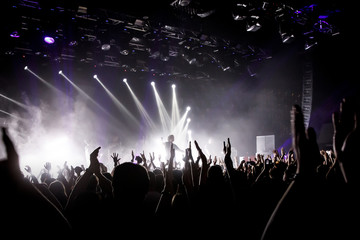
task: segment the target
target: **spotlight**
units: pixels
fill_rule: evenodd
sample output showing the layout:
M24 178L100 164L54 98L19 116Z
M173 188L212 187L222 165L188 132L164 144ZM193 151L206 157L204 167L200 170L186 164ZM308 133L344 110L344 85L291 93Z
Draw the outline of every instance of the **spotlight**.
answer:
M172 84L172 89L175 89L176 87L176 85L174 84Z
M189 118L187 118L187 122L190 122L192 120Z
M191 107L189 106L187 106L186 110L189 111L191 110Z
M11 33L10 36L10 37L15 38L19 38L20 37L20 33L19 35L18 31L15 31Z
M94 77L92 78L97 79L98 78L96 74L92 76Z
M26 66L25 65L24 70L28 70L28 66Z
M153 81L152 80L151 84L154 88L155 85L155 82Z
M260 29L262 25L260 23L258 19L259 19L259 16L252 15L248 21L246 25L246 30L249 32L255 32Z
M57 73L61 75L62 74L63 74L62 70L61 70Z
M126 83L127 81L127 79L125 78L123 78L123 82Z
M49 36L45 36L44 39L44 41L48 44L53 44L55 42L54 38L53 38Z
M104 44L101 46L101 50L106 51L110 50L111 46L110 44Z

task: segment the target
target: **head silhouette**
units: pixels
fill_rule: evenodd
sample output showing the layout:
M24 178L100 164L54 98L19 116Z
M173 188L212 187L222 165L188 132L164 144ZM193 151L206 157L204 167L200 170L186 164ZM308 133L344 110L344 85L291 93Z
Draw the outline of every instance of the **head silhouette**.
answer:
M174 142L174 135L169 135L168 138L169 143L170 142Z
M147 170L143 166L131 163L132 162L125 162L115 167L112 184L113 188L114 196L116 201L134 204L141 204L143 201L148 191L149 187L149 176Z

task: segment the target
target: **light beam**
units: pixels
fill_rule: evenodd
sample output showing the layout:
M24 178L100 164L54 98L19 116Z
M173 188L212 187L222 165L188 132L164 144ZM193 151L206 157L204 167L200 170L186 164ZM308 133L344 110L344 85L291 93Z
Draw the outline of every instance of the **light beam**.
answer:
M163 134L169 134L170 130L171 130L169 125L171 122L169 115L158 93L155 86L155 82L151 82L151 84L153 88L156 100L157 106L159 113L160 119L162 126Z
M97 81L103 88L108 95L115 104L118 109L125 113L127 113L125 114L132 119L136 124L140 125L139 121L138 121L132 113L116 98L110 91L101 81L97 75L93 75L94 79L98 80Z
M125 83L129 90L133 99L134 100L137 107L141 115L145 120L147 125L151 127L152 130L155 130L155 125L151 118L135 94L132 90L125 77L123 80L124 84Z
M48 87L55 92L59 94L63 94L62 92L51 84L49 83L45 80L36 74L31 70L30 69L27 65L26 67L25 65L24 70L29 72L44 84Z
M0 97L2 97L9 101L14 103L19 106L27 110L30 110L30 107L20 102L6 96L2 94L0 94Z
M172 107L171 124L171 129L174 129L176 125L179 120L179 109L177 100L176 91L176 85L174 84L172 84Z
M8 112L0 109L0 112L9 116L16 119L23 121L27 120L18 116Z
M109 112L98 103L85 92L73 82L61 71L59 71L59 74L67 80L82 96L91 102L101 110L109 116L112 116L110 117L114 118Z

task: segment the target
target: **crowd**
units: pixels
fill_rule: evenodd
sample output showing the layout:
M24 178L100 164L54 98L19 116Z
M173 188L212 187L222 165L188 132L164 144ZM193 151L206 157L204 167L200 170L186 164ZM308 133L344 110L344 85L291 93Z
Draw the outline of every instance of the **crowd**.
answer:
M334 137L332 151L319 150L316 140L316 134L312 128L305 129L301 107L294 105L291 111L292 147L287 153L283 149L266 158L259 154L251 161L243 161L235 167L231 151L231 140L226 138L223 144L224 155L218 159L211 159L204 154L198 141L190 142L182 160L184 164L182 169L174 168L175 149L170 145L170 158L159 166L154 165L154 155L150 154L148 159L144 154L120 164L120 156L115 153L111 155L114 164L112 169L108 169L98 161L99 147L91 152L89 166L68 166L66 163L54 178L45 170L40 177L32 176L30 166L25 167L30 176L25 176L19 168L19 158L15 146L5 128L2 129L2 136L8 157L0 162L0 186L1 192L0 203L1 235L15 237L22 234L27 236L68 239L98 238L117 239L152 237L157 238L185 237L190 238L209 238L213 237L248 239L356 239L359 213L359 198L357 193L359 185L358 175L359 167L358 150L360 137L358 127L359 112L354 103L346 99L341 102L339 112L333 114ZM44 169L52 167L47 164Z

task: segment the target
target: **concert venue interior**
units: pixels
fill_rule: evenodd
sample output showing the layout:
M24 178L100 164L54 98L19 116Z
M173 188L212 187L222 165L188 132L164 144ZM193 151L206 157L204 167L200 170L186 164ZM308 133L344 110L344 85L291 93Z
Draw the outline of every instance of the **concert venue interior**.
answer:
M18 149L22 166L30 164L38 172L46 161L61 165L65 158L71 164L87 164L89 151L98 146L102 146L99 158L105 165L112 166L111 153L118 152L122 162L131 160L131 150L136 154L155 152L157 160L161 160L161 146L170 134L174 134L176 144L183 149L187 147L188 141L197 140L207 156L222 156L222 142L228 138L232 141L233 153L240 157L254 156L257 152L257 137L274 135L273 147L277 149L284 147L287 151L291 146L290 109L294 103L303 107L305 124L316 129L319 145L324 149L331 146L332 136L331 113L338 108L340 99L345 96L359 94L359 87L354 82L355 63L357 56L354 52L353 28L354 24L352 10L347 8L345 1L332 1L315 0L311 1L171 0L146 1L20 0L7 0L2 3L2 13L0 59L0 125L7 127ZM5 156L4 147L0 147L0 159Z

